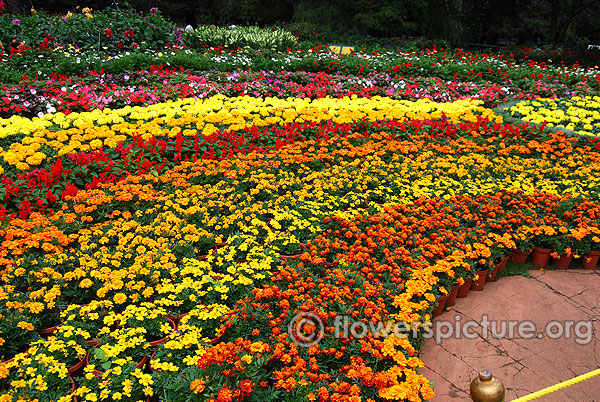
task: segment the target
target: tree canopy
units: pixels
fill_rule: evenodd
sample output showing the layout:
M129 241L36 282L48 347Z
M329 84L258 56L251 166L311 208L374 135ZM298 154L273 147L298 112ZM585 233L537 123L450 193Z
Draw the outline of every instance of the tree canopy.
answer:
M600 26L596 23L600 17L600 8L595 0L424 0L416 2L408 0L330 0L326 2L312 0L128 0L32 0L33 7L52 11L65 11L88 6L96 9L112 6L132 7L142 11L156 6L166 15L181 23L193 25L200 23L223 25L268 25L295 22L308 22L326 31L344 34L367 34L380 37L425 37L431 39L441 39L452 43L465 42L496 44L500 43L561 45L577 43L584 44L600 44ZM10 9L23 12L23 2L19 0L5 0Z

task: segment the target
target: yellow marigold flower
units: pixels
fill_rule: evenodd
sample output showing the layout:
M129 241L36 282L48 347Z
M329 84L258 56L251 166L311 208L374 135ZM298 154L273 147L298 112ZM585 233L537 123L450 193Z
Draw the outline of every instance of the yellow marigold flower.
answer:
M93 287L93 282L88 278L86 278L82 280L79 285L80 288L90 288L92 285Z
M116 304L122 304L127 300L127 296L123 293L120 292L114 295L113 300Z
M18 170L25 171L29 170L29 166L30 167L27 163L22 162L18 162L16 165L16 167Z
M96 393L89 393L85 396L85 400L93 402L97 402L98 401L98 397Z
M34 326L31 323L23 321L18 321L20 322L16 325L20 328L28 331L32 331L34 330Z

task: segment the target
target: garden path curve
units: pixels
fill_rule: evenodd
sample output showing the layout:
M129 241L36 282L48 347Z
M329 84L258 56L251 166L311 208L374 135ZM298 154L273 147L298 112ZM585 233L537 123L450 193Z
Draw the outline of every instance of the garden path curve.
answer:
M470 383L480 370L490 369L496 377L502 380L506 388L506 402L588 372L600 367L600 270L569 269L565 270L532 270L530 279L522 276L504 277L495 282L487 283L484 290L479 292L471 291L467 298L457 299L456 304L434 320L434 328L444 322L444 333L448 333L448 326L452 325L455 333L456 322L464 323L470 320L479 324L469 331L475 334L474 339L457 339L453 337L436 342L434 338L427 339L422 350L421 358L427 366L419 371L432 381L436 396L433 401L470 401L469 392ZM539 402L600 401L600 375L593 378L539 399ZM519 337L515 326L515 337L511 339L491 336L491 330L485 338L482 322L484 314L490 323L505 321L507 333L510 321L531 321L535 326L535 336L530 339ZM546 331L547 325L554 322L576 321L571 328L571 339L551 339ZM552 323L549 328L553 334L566 330L566 326Z

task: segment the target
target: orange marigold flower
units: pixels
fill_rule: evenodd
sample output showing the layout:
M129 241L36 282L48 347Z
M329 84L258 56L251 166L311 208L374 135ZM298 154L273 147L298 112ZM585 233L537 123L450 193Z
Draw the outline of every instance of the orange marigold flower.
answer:
M196 394L201 393L205 388L205 382L199 379L195 379L190 385L190 390L194 392Z

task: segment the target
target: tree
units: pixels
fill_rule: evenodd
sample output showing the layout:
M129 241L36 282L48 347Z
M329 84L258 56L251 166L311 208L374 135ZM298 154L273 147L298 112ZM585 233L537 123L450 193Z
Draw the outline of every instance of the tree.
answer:
M572 27L576 27L585 19L594 18L597 23L597 17L600 17L600 9L597 0L550 0L550 27L552 34L552 40L554 44L559 44L565 42L568 30Z

